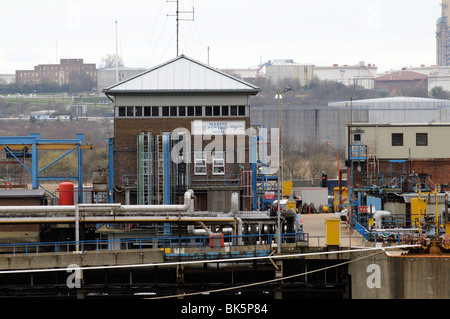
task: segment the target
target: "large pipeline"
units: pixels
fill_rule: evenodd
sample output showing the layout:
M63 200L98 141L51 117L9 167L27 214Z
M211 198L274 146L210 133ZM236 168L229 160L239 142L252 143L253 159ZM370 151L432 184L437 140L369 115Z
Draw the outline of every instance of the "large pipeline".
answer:
M101 212L114 214L119 213L125 214L130 213L172 213L176 214L180 213L193 214L193 190L188 190L184 196L184 204L176 205L132 205L110 204L80 204L76 205L52 206L0 206L0 215L28 213L42 214L57 213L69 213L77 210L81 213L96 212Z
M166 223L185 222L189 223L204 222L212 222L234 224L235 231L236 235L241 236L243 223L241 219L237 216L238 210L238 196L232 196L232 208L230 213L220 213L210 214L194 213L194 207L193 200L194 194L192 190L188 190L184 196L184 204L178 205L132 205L110 204L84 204L57 206L0 206L0 223L75 223L76 231L76 237L79 237L79 222L103 223L114 222L118 223L135 222L162 222ZM238 244L242 244L242 238L238 237Z

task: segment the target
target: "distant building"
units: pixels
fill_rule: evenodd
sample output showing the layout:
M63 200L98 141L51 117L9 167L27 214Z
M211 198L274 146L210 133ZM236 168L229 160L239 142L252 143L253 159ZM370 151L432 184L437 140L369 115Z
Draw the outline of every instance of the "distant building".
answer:
M40 64L34 67L34 70L16 70L16 83L20 84L31 83L55 82L61 85L69 82L71 73L84 73L91 77L94 82L97 82L97 72L95 63L84 63L82 59L60 59L60 64Z
M276 85L280 84L282 81L287 79L298 80L301 86L307 85L313 78L313 64L300 64L296 63L292 60L273 60L266 63L265 68L265 76L267 80L269 80Z
M406 95L411 93L417 89L423 89L428 91L428 77L421 73L405 70L400 71L392 73L381 76L374 79L375 85L375 90L380 91L385 91L390 93L401 92Z
M0 74L0 84L8 84L15 83L15 74Z
M97 69L97 86L98 92L102 92L102 90L115 84L128 79L141 73L147 71L147 69L141 68L134 68L122 66L118 66L118 80L116 77L116 68L114 67L105 68Z
M348 86L355 85L363 87L366 89L374 89L374 79L377 74L377 67L373 64L366 64L362 61L355 65L341 65L335 64L331 66L314 66L314 76L320 80L329 81L335 81L343 84Z

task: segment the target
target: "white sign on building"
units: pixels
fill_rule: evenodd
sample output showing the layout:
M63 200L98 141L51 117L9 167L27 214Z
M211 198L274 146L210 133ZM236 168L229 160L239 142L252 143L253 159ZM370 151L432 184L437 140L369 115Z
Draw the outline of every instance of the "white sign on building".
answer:
M192 131L191 129L192 135L245 135L245 121L210 121L194 120L191 125Z

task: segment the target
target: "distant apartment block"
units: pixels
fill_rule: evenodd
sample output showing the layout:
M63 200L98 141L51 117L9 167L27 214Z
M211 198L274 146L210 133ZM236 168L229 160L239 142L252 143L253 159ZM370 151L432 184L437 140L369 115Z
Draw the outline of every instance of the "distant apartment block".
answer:
M31 83L55 82L61 85L69 82L71 73L84 73L91 77L97 83L97 72L95 63L84 63L82 59L60 59L60 64L40 64L34 67L34 70L16 70L16 83L20 84Z

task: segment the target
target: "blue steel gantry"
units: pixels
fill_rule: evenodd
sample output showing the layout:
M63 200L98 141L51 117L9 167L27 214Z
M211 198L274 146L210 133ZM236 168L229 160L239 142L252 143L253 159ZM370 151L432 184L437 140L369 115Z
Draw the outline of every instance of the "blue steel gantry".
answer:
M57 197L39 184L39 181L44 180L78 180L78 199L81 204L83 201L83 196L82 191L83 179L82 160L83 150L93 149L91 144L83 144L84 134L76 134L76 139L63 139L59 140L55 139L41 139L39 134L30 134L30 136L4 136L0 137L0 150L5 150L8 156L15 158L31 175L32 179L32 188L37 189L41 187L54 196ZM78 174L74 177L40 177L39 174L60 160L74 151L77 151L78 161ZM65 153L43 168L39 169L39 160L38 151L41 150L65 150ZM27 157L31 157L31 168L28 167L24 161L19 160L19 157L24 156L25 152Z

